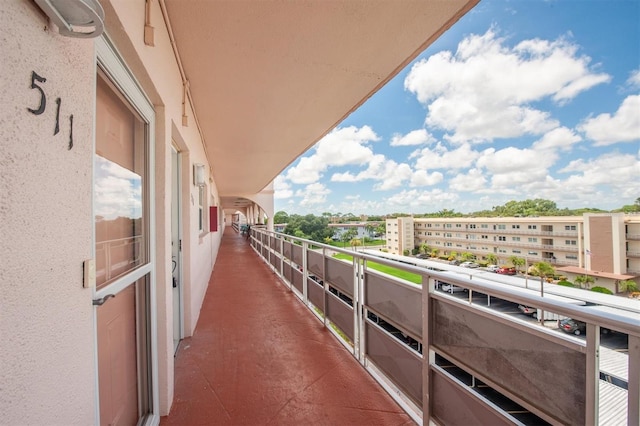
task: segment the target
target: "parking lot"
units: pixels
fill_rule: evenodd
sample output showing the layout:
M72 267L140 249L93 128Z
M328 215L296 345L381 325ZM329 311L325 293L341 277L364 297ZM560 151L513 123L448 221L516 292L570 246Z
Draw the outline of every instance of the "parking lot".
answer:
M495 297L489 297L485 294L477 292L472 292L472 304L487 306L499 312L516 317L520 320L533 324L540 325L540 321L534 316L524 314L518 307L518 303L513 302ZM600 345L619 352L625 353L628 352L628 337L625 333L609 332L601 333L600 341ZM565 334L570 337L585 341L584 333L580 335L567 334L558 327L558 319L549 319L544 321L544 326L549 329ZM467 301L469 300L469 292L465 289L457 287L452 291L444 291L441 287L438 290L456 298ZM443 287L447 288L445 284Z

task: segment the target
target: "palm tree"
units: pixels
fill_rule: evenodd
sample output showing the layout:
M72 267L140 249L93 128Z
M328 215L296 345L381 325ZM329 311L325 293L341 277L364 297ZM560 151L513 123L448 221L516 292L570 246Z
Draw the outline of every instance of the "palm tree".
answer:
M431 257L437 257L440 251L439 249L435 248L433 248L430 253Z
M355 247L360 246L362 245L362 241L359 239L355 238L351 240L349 242L353 250L355 251Z
M519 270L520 267L524 266L526 262L524 258L519 257L515 256L512 256L508 258L508 261L517 269L515 270Z
M469 261L474 259L475 257L472 253L468 252L463 252L461 255L462 259L465 261Z
M421 253L425 254L430 252L431 251L431 247L426 243L422 243L419 248L420 253Z
M546 262L538 262L532 266L540 277L540 296L544 298L544 283L545 277L552 276L555 274L555 268L550 264ZM544 314L544 310L541 310L539 317L541 324L544 324L544 320L545 316Z
M582 288L589 288L591 284L595 283L595 279L591 276L585 275L581 275L576 277L574 281L576 285L577 283Z
M541 261L541 262L534 263L533 268L537 274L538 275L542 277L553 276L555 273L555 268L550 264L546 262Z
M492 253L489 254L485 256L486 261L490 264L496 264L498 263L498 259L496 255Z
M623 280L618 283L618 287L619 291L626 293L637 292L639 289L638 285L635 281L631 280Z
M343 243L343 247L345 247L347 242L349 242L357 236L357 232L355 229L351 228L341 234L340 238Z

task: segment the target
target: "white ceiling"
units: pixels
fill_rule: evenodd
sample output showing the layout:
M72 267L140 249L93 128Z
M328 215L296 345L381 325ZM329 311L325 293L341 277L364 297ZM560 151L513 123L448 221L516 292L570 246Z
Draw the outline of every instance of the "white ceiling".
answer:
M365 101L478 2L478 0L263 0L164 0L180 57L190 88L197 117L204 135L207 153L224 208L234 208L229 203L262 190L285 168Z

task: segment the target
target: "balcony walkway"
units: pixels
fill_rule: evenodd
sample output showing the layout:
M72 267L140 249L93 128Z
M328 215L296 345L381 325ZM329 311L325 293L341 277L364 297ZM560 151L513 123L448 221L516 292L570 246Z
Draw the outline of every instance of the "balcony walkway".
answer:
M414 425L413 421L385 392L349 353L297 299L250 247L249 243L229 226L224 233L216 264L210 280L194 335L182 341L176 357L174 402L170 414L160 420L162 425Z

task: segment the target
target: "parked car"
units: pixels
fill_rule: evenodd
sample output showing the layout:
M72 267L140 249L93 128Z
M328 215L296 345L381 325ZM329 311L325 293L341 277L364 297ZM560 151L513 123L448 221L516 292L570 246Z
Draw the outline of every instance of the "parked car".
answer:
M579 335L586 332L586 323L576 320L569 318L558 321L558 327L564 331L564 332L576 335Z
M462 262L459 266L469 268L478 268L479 266L479 265L473 262L469 261L464 261L466 262Z
M456 265L460 265L461 262L459 260L453 259L455 260L452 260L448 263L450 264L458 266Z
M500 269L501 268L497 265L489 265L485 268L489 271L492 272L498 272L496 271Z
M468 290L465 288L450 284L446 283L444 283L441 287L442 290L446 292L452 293L457 292L464 292Z
M537 308L535 308L523 305L518 305L518 308L523 314L528 315L535 317L537 317Z
M510 275L516 275L517 272L515 268L511 267L502 267L495 271L499 274Z

